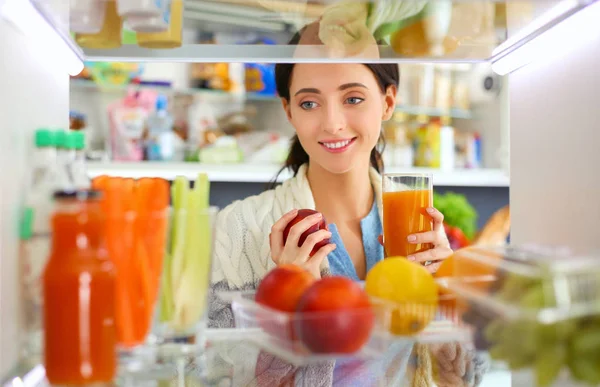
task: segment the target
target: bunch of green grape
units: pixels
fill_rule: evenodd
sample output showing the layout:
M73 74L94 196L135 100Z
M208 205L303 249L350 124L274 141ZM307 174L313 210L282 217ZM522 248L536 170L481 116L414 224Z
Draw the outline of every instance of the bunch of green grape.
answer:
M537 387L550 386L556 379L566 366L575 380L594 386L600 384L600 316L563 320L548 324L541 323L525 312L521 318L504 318L498 315L485 326L483 334L490 347L489 351L492 359L504 361L513 369L531 368L535 371ZM500 288L495 292L494 297L509 304L518 306L523 311L533 311L556 306L553 290L549 281L510 274L504 277Z

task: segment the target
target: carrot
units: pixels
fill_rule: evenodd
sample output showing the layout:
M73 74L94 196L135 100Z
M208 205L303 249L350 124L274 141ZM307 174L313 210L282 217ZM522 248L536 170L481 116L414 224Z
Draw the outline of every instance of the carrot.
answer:
M141 292L136 284L137 278L135 267L132 263L136 239L135 230L135 202L134 193L135 181L130 179L112 177L96 183L105 187L104 209L107 216L107 242L111 259L117 268L117 306L118 312L117 319L118 339L120 344L128 347L140 344L143 339L139 338L138 330L139 320L146 312Z
M140 221L138 231L145 244L147 254L150 279L150 291L154 301L156 301L158 294L162 269L162 263L166 245L166 235L168 222L166 210L167 211L169 196L169 183L162 179L148 179L139 179L136 189L136 194L138 202L138 214Z
M97 177L92 180L91 185L92 189L97 190L104 191L106 188L107 181L111 178L110 177L106 175L102 175Z
M121 179L122 189L120 201L122 212L118 213L124 224L125 228L121 240L124 245L124 254L121 258L121 265L123 270L122 280L126 283L122 296L128 299L133 312L133 317L129 320L120 322L123 325L129 325L128 330L133 333L132 341L132 345L140 344L144 341L146 332L142 333L148 311L148 306L142 285L137 261L141 258L138 256L139 234L136 228L140 221L138 217L138 205L136 199L136 187L137 183L132 179Z
M137 180L103 176L93 180L93 187L102 191L104 195L102 206L108 217L106 231L107 243L111 258L117 268L117 327L119 344L129 347L141 344L145 339L149 331L160 282L163 256L165 252L168 221L166 212L169 202L169 183L161 179L143 179Z
M154 305L154 301L155 297L151 288L152 279L148 264L148 255L144 244L142 240L138 238L136 241L136 249L134 257L135 272L137 273L135 284L137 285L136 290L140 297L140 303L139 314L136 318L136 334L137 338L141 343L145 339L150 327L150 323L152 319L152 313Z

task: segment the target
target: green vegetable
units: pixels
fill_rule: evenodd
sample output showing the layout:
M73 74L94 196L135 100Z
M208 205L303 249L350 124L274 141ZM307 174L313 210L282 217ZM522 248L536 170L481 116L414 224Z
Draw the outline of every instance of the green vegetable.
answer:
M406 1L398 0L380 0L372 4L369 10L368 26L376 40L385 39L393 33L425 18L429 13L427 5L427 1L417 0Z
M185 249L184 247L182 270L178 281L173 283L174 305L174 313L171 325L176 329L184 330L190 327L200 319L202 313L205 309L206 293L208 286L212 242L210 213L208 212L209 204L209 181L206 174L200 174L196 180L195 185L188 198L188 203L186 211Z
M450 226L459 228L469 240L473 239L477 230L477 223L478 215L473 206L469 203L464 195L459 194L452 192L448 192L445 194L440 194L434 191L434 207L438 209L444 216L444 222Z
M185 266L185 248L187 224L187 218L189 195L189 182L185 177L177 176L172 186L173 210L173 225L171 245L171 263L170 267L171 273L171 284L174 289L179 282Z
M165 252L160 303L160 321L169 323L170 327L176 331L184 331L191 328L198 321L206 307L206 292L209 286L212 243L211 215L209 211L209 200L210 184L206 174L200 174L195 182L193 190L189 188L189 181L184 177L177 177L171 188L173 210L171 215L169 249Z

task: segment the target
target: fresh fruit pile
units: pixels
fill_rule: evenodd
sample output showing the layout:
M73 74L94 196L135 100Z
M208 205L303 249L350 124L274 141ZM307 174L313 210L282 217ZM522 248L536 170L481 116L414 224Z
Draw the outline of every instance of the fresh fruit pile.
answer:
M262 314L258 317L259 323L264 330L279 339L290 342L298 340L311 352L325 354L345 354L357 352L368 342L375 324L375 315L368 296L358 284L347 278L336 276L316 280L308 271L294 265L282 265L270 271L259 284L255 298L257 303L280 312L285 312L288 316Z
M281 265L267 273L256 290L255 301L266 308L256 314L256 319L265 332L285 343L300 341L311 353L332 354L346 354L358 352L369 340L377 321L393 335L404 336L414 335L424 330L434 318L438 307L438 288L431 274L422 266L401 257L382 260L372 268L367 275L364 288L347 277L334 276L316 280L306 269L293 265Z

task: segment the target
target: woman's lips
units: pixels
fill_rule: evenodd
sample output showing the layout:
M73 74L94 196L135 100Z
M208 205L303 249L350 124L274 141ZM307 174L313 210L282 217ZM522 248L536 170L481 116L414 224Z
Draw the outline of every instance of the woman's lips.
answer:
M346 151L356 141L356 137L351 139L339 140L332 141L320 142L319 143L325 150L331 153L340 153Z

